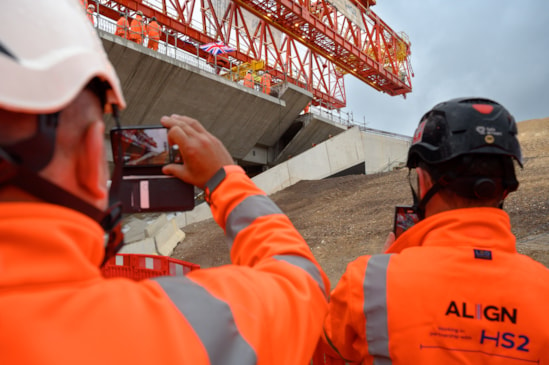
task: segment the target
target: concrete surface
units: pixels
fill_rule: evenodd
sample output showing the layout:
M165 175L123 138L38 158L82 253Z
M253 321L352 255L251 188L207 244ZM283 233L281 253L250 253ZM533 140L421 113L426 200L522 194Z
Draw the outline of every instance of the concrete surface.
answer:
M158 253L154 239L155 238L145 238L139 241L131 242L125 242L125 243L120 250L119 253L136 254L158 255Z
M363 173L368 173L368 169L373 172L388 171L397 166L405 163L407 156L406 152L412 139L394 138L389 135L377 134L370 132L363 132L358 127L354 127L334 136L296 156L285 161L252 178L256 185L269 195L286 188L302 180L317 180L336 175L340 172L363 164ZM180 224L188 224L211 218L211 213L208 205L204 203L197 206L194 210L181 213Z
M220 76L172 58L108 33L99 31L106 51L119 76L128 106L121 114L122 125L158 125L161 116L176 113L199 119L204 126L227 146L231 154L236 160L243 159L256 144L268 146L274 145L301 111L312 98L312 94L291 84L281 87L281 97L274 97L249 88ZM107 119L107 128L113 127L113 120Z
M395 167L406 163L408 151L411 143L411 138L398 138L392 135L383 133L383 134L368 131L362 133L365 160L366 174L370 174L392 170Z
M312 99L312 94L306 90L291 84L286 83L279 87L280 99L285 102L285 107L278 110L279 115L276 116L274 123L270 123L267 127L267 129L263 136L258 140L258 144L266 146L274 146L288 129Z
M347 130L347 127L335 123L321 116L309 113L298 116L292 124L293 132L287 136L287 143L278 155L274 159L274 164L280 163L292 157L298 155L327 140L331 137L335 136Z
M155 236L155 240L158 253L163 256L170 256L177 245L185 239L185 233L177 226L176 222L172 218L167 224L163 226Z

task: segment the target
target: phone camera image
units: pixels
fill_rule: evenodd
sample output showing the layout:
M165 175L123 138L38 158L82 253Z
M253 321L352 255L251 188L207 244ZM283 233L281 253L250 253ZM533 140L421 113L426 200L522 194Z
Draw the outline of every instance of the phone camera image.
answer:
M413 207L407 206L396 206L395 209L394 226L393 231L397 239L402 233L403 233L419 221L419 216L417 212Z
M171 162L171 150L168 143L167 130L164 128L149 128L143 129L133 128L131 129L121 129L116 131L116 138L121 145L121 149L125 166L162 166Z

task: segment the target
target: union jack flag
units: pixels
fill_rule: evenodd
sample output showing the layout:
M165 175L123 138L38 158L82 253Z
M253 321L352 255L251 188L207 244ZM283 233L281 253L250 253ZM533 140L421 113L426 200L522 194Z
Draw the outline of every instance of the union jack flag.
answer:
M216 55L232 52L237 50L236 49L227 45L220 41L221 42L214 42L205 44L200 46L200 50L201 49L211 54Z

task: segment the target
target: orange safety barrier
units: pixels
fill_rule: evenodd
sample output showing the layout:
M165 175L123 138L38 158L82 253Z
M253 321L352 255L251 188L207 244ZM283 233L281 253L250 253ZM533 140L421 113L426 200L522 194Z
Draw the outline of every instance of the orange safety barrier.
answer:
M201 269L199 265L176 259L164 256L139 254L118 254L108 260L101 270L103 275L108 278L117 277L124 277L136 280L141 280L161 276L182 276L193 270Z

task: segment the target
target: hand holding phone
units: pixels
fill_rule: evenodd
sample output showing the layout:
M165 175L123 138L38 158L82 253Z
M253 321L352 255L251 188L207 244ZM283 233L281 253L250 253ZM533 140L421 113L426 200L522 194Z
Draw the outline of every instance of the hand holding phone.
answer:
M175 165L171 164L164 167L162 171L166 174L175 176L202 189L206 183L218 170L227 165L233 165L234 161L228 151L220 140L209 132L196 120L188 117L176 115L165 116L160 120L164 126L169 129L169 142L179 146L183 163L182 165Z

